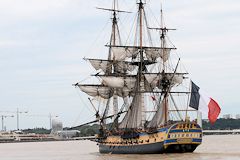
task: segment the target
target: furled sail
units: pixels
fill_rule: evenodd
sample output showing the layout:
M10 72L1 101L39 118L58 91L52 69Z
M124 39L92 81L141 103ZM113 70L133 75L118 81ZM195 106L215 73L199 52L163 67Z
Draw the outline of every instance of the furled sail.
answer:
M127 58L130 58L136 56L138 53L138 48L121 47L113 47L111 48L112 50L113 56L113 60L122 61Z
M127 71L131 72L137 67L136 65L132 65L132 63L131 62L123 61L104 60L100 59L88 59L91 64L96 70L100 70L100 69L105 72L113 66L114 66L114 70L119 73L126 73Z
M149 84L150 84L153 89L157 87L157 85L159 82L159 80L163 77L161 75L155 74L145 74L145 78Z
M115 63L114 64L114 68L116 72L122 73L126 73L127 71L132 72L136 67L136 65L133 65L129 62L119 61Z
M179 74L175 74L174 76L172 75L171 74L168 74L167 77L170 81L172 77L172 76L173 76L173 79L172 80L173 82L171 83L176 84L181 84L182 83L184 78L183 75Z
M161 59L162 57L163 62L166 62L169 58L171 49L158 49L152 48L149 48L145 49L145 52L148 60L151 61L156 61L156 59L160 57Z
M138 107L141 106L142 100L142 95L140 93L136 93L136 95L135 95L129 108L128 111L122 121L120 125L119 124L119 128L139 128L143 127L142 124L142 107Z
M104 71L105 73L107 69L109 67L111 67L111 65L108 61L102 60L89 59L89 61L93 67L97 70L101 70L100 69Z
M112 92L111 88L105 86L97 85L78 85L78 86L82 91L91 96L95 97L99 96L105 99L108 99L112 97Z
M121 77L120 75L119 77L113 76L100 76L100 77L103 81L104 84L110 87L115 88L122 88L126 87L130 90L133 90L135 86L136 80L137 79L133 76Z
M114 95L116 95L123 98L130 96L133 96L132 90L131 90L126 87L116 89L116 92L113 93L113 91L110 87L99 85L78 85L79 88L84 92L90 96L96 97L99 96L102 98L107 99L111 98Z
M158 103L159 105L157 111L150 122L149 123L147 127L150 128L156 128L162 126L160 125L164 125L165 116L168 116L166 115L165 114L165 108L166 110L165 104L166 106L165 102L167 101L163 100L160 104Z
M172 79L171 85L172 83L172 85L181 84L183 82L184 76L183 78L184 73L182 74L175 74L173 77L173 73L165 73L163 77L163 74L149 73L151 74L145 74L145 77L146 79L153 89L157 87L161 89L161 83L160 85L161 80L165 77L170 81Z

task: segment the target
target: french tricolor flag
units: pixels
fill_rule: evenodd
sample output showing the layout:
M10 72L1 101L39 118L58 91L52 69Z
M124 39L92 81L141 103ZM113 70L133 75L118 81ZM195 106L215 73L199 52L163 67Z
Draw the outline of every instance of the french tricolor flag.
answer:
M221 111L221 109L217 102L210 97L206 95L203 90L200 89L197 85L192 82L191 83L191 95L190 102L189 106L203 113L208 114L208 118L211 124L214 124L218 117Z

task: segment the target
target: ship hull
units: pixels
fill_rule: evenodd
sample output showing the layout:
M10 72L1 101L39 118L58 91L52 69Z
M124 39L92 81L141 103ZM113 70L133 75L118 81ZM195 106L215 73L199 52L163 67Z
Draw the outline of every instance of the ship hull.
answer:
M202 130L198 125L194 124L177 123L169 127L162 128L153 133L148 133L144 132L140 133L138 137L133 138L127 137L128 138L123 138L119 136L110 136L104 141L98 143L99 147L99 153L124 154L148 154L171 153L178 153L193 152L202 141Z
M128 146L113 146L111 147L107 145L104 145L100 144L99 147L99 152L102 153L122 154L152 154L163 153L164 149L164 147L163 142L157 142L159 143L149 144L140 145Z
M99 147L99 152L105 154L103 153L120 154L152 154L171 153L180 153L193 152L196 148L198 145L193 144L179 145L172 145L167 148L164 147L164 143L163 142L159 142L157 143L152 144L148 144L133 146L113 146L111 147L107 145L104 145L100 144Z

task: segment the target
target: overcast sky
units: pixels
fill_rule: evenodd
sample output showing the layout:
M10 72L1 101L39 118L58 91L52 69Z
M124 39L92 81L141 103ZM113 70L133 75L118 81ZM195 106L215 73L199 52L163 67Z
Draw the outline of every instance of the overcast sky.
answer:
M92 0L88 1L82 0L0 0L0 107L0 111L14 111L18 108L23 111L27 111L32 115L47 115L51 113L59 116L65 126L72 126L93 119L93 112L90 107L84 106L89 104L87 100L82 100L84 95L70 85L86 78L92 72L92 68L81 58L86 57L105 57L107 53L103 46L107 43L109 34L108 30L111 26L109 13L103 12L95 9L96 6L103 7L111 7L111 0ZM165 21L171 27L179 29L171 34L171 39L176 46L184 64L190 74L192 79L221 105L223 114L228 113L235 114L240 112L239 90L240 74L240 55L239 51L240 43L240 1L234 0L170 0L162 2L165 12ZM21 114L20 128L49 127L49 118L42 116L27 116L27 114ZM120 0L121 9L135 11L135 0ZM148 0L147 8L152 8L153 13L158 13L160 5L160 0ZM14 118L7 118L5 122L8 129L16 129L16 117ZM124 26L124 20L129 18L125 15L121 15L122 21L121 26Z

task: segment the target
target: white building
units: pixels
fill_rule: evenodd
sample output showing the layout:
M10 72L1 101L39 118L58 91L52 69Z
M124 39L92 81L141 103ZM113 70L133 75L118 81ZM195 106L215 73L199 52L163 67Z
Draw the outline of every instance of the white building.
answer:
M240 119L240 114L236 114L236 119Z
M225 114L224 116L223 114L223 119L231 119L232 118L231 114Z
M76 130L63 130L63 124L60 120L56 119L53 119L52 122L52 126L51 135L55 137L53 138L60 139L68 139L76 137L79 137L80 135L80 131Z
M56 119L53 119L52 122L52 127L51 134L55 134L59 131L62 131L63 129L63 124L60 120Z

